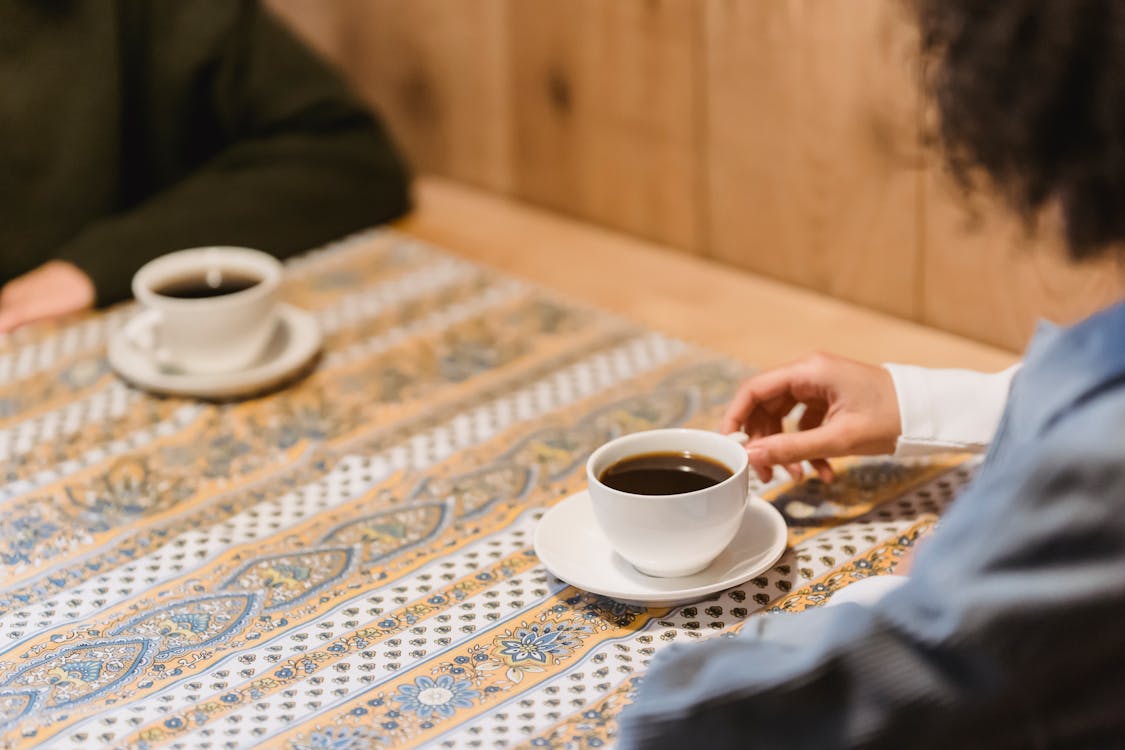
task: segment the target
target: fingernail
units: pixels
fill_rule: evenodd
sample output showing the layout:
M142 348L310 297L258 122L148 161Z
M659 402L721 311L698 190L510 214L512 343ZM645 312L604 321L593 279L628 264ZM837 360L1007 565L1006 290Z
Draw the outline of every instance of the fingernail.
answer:
M767 455L764 449L755 447L749 447L746 452L750 463L757 465L765 464L767 459Z

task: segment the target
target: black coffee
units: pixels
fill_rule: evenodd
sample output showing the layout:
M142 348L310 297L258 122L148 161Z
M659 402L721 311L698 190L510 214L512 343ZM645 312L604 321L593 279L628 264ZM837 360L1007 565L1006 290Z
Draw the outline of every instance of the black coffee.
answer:
M235 271L212 271L190 275L170 280L154 288L155 292L163 296L182 299L194 299L215 297L237 293L253 287L260 282L260 278Z
M660 452L636 455L620 460L600 473L598 480L607 486L623 492L645 495L669 495L696 491L718 484L734 475L730 469L718 462L706 457L684 452Z

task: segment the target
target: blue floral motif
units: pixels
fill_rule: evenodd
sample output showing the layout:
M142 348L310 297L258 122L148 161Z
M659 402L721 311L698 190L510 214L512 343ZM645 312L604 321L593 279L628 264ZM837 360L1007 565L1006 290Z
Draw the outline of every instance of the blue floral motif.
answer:
M83 660L66 663L54 674L47 680L52 684L65 679L80 680L87 683L95 682L101 676L103 665L101 661L93 660Z
M308 398L301 401L293 400L282 405L283 410L275 423L258 426L257 434L267 443L284 451L304 440L313 441L323 440L340 428L344 422L343 415L335 414L331 404L326 402L322 393L310 393Z
M311 572L309 566L286 563L278 563L273 566L272 571L278 576L278 580L291 579L295 581L302 582L308 581ZM274 585L276 582L271 578L266 578L266 585Z
M170 619L174 624L185 628L196 634L207 632L211 622L211 615L207 613L197 612L186 612L181 614L172 615Z
M623 604L617 600L606 596L598 596L593 603L586 605L585 620L605 620L621 627L630 625L637 617L645 611L645 607L641 607L631 604Z
M371 564L393 557L407 549L432 539L444 526L448 509L444 501L411 504L407 507L393 509L349 521L329 531L322 539L322 544L363 545L366 564ZM445 603L444 596L435 593L429 603Z
M258 595L251 593L225 593L206 595L184 600L145 612L110 631L111 635L132 635L157 639L162 647L155 659L162 660L180 654L210 646L226 639L239 631L257 606Z
M47 709L64 709L86 702L110 692L142 673L150 664L155 645L154 640L143 638L97 639L65 647L37 661L27 664L3 680L3 687L11 689L26 688L38 692L37 704Z
M511 662L517 664L524 661L534 661L545 665L549 655L563 656L569 654L573 646L572 635L565 626L534 624L527 628L516 629L514 639L502 639L498 642L503 646L499 653L510 658Z
M15 565L32 563L30 553L37 550L42 542L52 539L60 530L58 525L43 517L36 511L32 511L25 515L19 515L0 523L0 535L6 542L5 549L0 550L0 560L6 565Z
M290 743L291 750L370 750L378 745L384 740L383 736L366 727L328 727L316 730L305 739Z
M441 675L435 680L427 676L417 677L413 685L401 685L394 700L400 703L402 709L413 713L423 720L437 715L447 718L453 716L457 708L472 708L474 700L480 697L480 692L471 688L470 682L466 680L457 681L451 675Z
M302 553L284 553L251 560L224 582L222 589L236 588L252 590L264 590L266 594L263 609L268 613L297 603L309 597L343 576L350 570L355 552L352 547L314 548Z
M65 494L73 504L81 510L81 518L88 530L94 532L110 530L122 522L163 510L191 496L194 490L183 478L162 477L153 468L149 460L126 457L115 461L108 470L94 478L88 485L66 487Z
M40 701L41 692L35 689L28 690L0 690L0 727L6 727L29 715Z

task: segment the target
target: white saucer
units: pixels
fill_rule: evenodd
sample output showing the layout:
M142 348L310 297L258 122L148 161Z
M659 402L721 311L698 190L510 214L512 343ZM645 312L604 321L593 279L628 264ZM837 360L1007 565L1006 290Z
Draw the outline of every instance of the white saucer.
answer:
M238 372L197 374L168 370L155 363L148 354L132 342L144 339L144 330L156 323L155 311L146 310L135 316L112 337L108 346L108 362L121 377L140 388L160 394L208 399L228 399L263 392L279 385L299 372L319 351L322 341L322 334L314 317L308 312L282 303L278 309L278 322L274 335L257 364Z
M695 575L678 578L655 578L638 572L614 551L595 520L591 499L585 490L560 502L542 517L535 532L534 545L536 553L550 572L570 585L626 603L649 607L676 606L693 602L742 583L768 570L781 556L787 546L787 528L781 513L770 504L754 495L748 499L743 523L734 540L708 568Z

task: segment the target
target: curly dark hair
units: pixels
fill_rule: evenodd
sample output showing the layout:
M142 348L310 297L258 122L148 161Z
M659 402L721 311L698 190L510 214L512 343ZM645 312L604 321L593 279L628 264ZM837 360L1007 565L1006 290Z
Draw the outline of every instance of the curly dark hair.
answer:
M939 116L938 135L952 173L965 188L988 187L997 193L1030 223L1046 206L1057 202L1063 215L1065 237L1071 256L1077 260L1107 253L1125 238L1125 0L912 0L920 28L926 82L936 102Z

